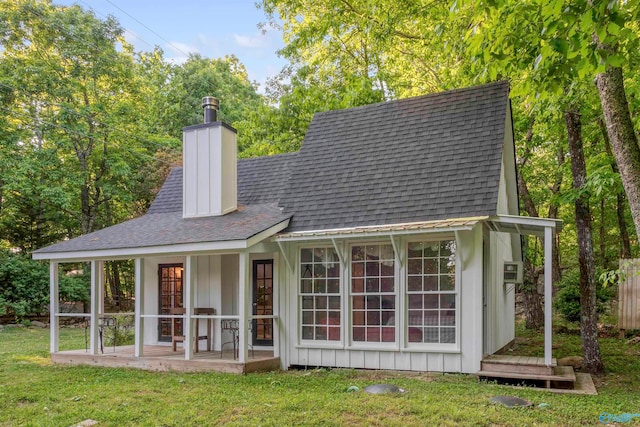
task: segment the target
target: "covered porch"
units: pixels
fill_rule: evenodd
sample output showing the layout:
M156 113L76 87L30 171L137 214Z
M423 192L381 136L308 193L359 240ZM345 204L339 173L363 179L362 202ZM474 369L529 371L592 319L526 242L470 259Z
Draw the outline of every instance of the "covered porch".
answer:
M127 346L107 347L104 351L93 354L87 350L76 350L60 351L51 354L51 358L54 363L73 365L90 365L108 367L133 368L155 371L197 372L208 371L241 374L253 372L278 370L280 366L280 357L274 357L273 351L260 350L250 351L247 360L240 362L232 349L219 351L200 351L187 360L183 349L174 352L170 346L162 345L144 345L143 350L143 356L135 356L135 348L132 344Z
M117 250L91 254L100 257L87 259L76 253L56 253L54 258L47 254L42 256L50 260L50 351L53 363L81 364L126 367L154 370L213 371L242 373L280 368L279 283L279 256L277 244L261 243L265 236L257 236L255 241L247 240L240 242L239 247L210 248L198 251L178 251L176 247L163 251L155 251L151 248L128 249L127 253L138 252L132 260L134 267L134 311L127 313L106 312L105 307L105 261L131 259ZM63 313L60 308L59 278L61 264L83 262L91 269L90 308L87 313ZM66 318L86 322L86 347L60 352L60 322ZM126 316L133 319L133 342L103 342L103 332Z

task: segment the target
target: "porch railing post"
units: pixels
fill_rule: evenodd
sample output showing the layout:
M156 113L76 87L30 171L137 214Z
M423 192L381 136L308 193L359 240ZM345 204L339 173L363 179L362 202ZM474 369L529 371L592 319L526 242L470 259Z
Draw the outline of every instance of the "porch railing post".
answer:
M239 278L238 282L239 290L239 360L240 363L245 363L248 358L248 319L250 311L249 306L250 302L249 281L250 276L249 265L250 265L248 253L243 251L239 255Z
M58 316L59 310L59 287L58 266L58 262L52 260L50 263L50 338L50 353L57 353L59 346L59 320Z
M144 314L144 258L136 258L135 261L135 303L134 314L135 318L134 335L134 357L143 357L144 337L144 319L142 316Z
M553 232L552 228L547 226L544 230L544 313L545 317L544 326L544 353L545 365L551 366L552 360L552 249L552 244Z
M100 299L99 292L99 288L98 280L99 278L97 262L95 260L90 263L91 272L90 287L90 354L94 355L98 354L99 342L98 322L99 300Z
M193 312L194 300L195 278L197 271L197 258L194 256L186 256L185 281L184 291L185 289L184 301L185 315L182 328L183 328L185 359L187 360L191 360L193 356L193 344L192 321L191 316Z

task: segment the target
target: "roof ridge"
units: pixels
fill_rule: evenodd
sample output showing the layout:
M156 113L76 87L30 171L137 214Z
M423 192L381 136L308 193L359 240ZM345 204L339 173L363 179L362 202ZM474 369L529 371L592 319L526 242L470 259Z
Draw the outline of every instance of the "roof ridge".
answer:
M487 89L496 86L506 86L507 92L508 93L510 89L509 80L500 80L498 81L467 87L455 88L437 92L403 98L393 99L385 101L347 108L323 111L314 113L314 118L315 116L365 109L371 109L385 105L391 105L408 101L416 100L420 100L428 98L448 97L455 93L459 93L473 91L478 91L482 89Z

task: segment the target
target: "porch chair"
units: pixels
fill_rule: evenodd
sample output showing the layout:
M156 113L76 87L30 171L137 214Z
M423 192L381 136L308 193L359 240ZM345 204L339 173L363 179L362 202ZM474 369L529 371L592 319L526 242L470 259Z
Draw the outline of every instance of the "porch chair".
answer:
M200 336L200 319L192 319L195 320L194 337L194 351L196 354L199 350L199 340L207 340L207 347L206 351L210 351L212 347L212 340L213 334L212 319L206 319L207 321L206 333ZM184 321L184 318L172 318L172 345L173 351L177 351L177 343L180 342L184 344L185 338L183 330L184 326L180 329L179 324ZM215 308L194 308L194 315L215 315ZM170 309L170 315L184 315L186 312L185 308L174 307Z
M223 355L224 346L228 344L233 344L233 356L235 361L238 357L239 347L239 320L235 319L221 319L221 339L224 338L224 331L230 331L232 336L232 340L221 344L220 355L221 359ZM248 347L251 352L251 358L254 358L254 349L252 344L248 342ZM254 323L250 321L248 331L250 337L252 330L252 325Z

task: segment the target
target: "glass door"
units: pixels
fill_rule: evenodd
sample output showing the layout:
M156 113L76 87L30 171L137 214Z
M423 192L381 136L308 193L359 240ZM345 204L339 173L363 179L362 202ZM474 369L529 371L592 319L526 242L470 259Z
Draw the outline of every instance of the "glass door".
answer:
M253 263L253 315L273 315L273 260L255 260ZM252 336L254 345L273 346L273 319L254 319L252 326Z
M158 273L159 277L159 313L169 315L172 308L179 308L183 307L183 284L182 280L183 274L183 265L181 264L163 264L159 265ZM159 319L158 328L158 341L171 341L172 333L172 319ZM182 324L182 320L177 318L176 323L177 330L176 333L181 335Z

